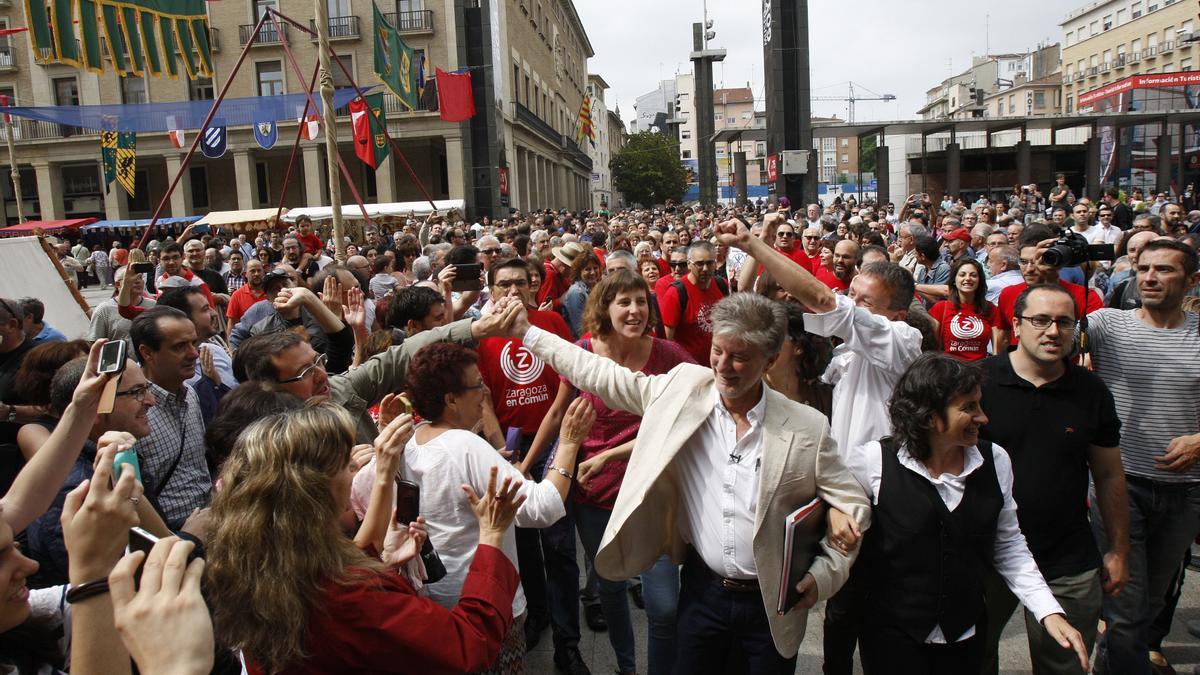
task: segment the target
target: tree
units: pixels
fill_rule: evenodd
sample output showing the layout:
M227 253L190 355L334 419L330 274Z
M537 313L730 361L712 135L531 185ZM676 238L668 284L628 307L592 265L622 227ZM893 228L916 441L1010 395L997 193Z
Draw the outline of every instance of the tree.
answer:
M665 135L648 131L644 131L628 137L626 146L610 159L610 168L615 189L623 193L629 202L650 206L664 203L668 200L679 201L686 192L688 185L686 168L679 162L679 145Z
M876 171L876 158L877 136L870 135L860 140L860 153L861 159L859 167L861 172L874 174Z

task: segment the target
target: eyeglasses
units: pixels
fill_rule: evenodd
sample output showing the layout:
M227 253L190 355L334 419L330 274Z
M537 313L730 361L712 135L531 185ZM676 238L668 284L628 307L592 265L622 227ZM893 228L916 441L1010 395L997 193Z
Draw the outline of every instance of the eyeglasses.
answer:
M492 256L500 254L500 249L496 248L494 249L485 249L480 251L482 255Z
M668 263L670 268L677 268L686 267L689 263L686 261L672 261Z
M715 266L716 262L713 260L700 260L698 261L690 261L689 265L690 264L694 265L701 268L706 268Z
M1056 325L1061 332L1074 331L1078 321L1073 318L1060 318L1056 319L1049 317L1038 315L1040 316L1018 316L1019 319L1028 321L1035 329L1042 330L1048 329L1052 323Z
M1104 212L1099 214L1100 219L1101 218L1109 218L1113 216L1113 214L1109 212Z
M319 354L310 365L306 367L295 376L290 378L277 380L277 384L289 384L303 381L315 372L319 368L323 369L328 359L325 354Z
M147 393L151 391L151 383L143 383L143 384L135 386L127 390L116 392L115 396L120 397L128 396L140 401L144 401Z
M803 235L802 239L806 240L811 241L819 240L821 237L818 235Z
M468 385L464 386L464 391L470 391L481 390L487 385L482 381L475 385Z
M794 232L786 232L780 231L782 232L777 232L777 236L780 237L794 237L796 236Z

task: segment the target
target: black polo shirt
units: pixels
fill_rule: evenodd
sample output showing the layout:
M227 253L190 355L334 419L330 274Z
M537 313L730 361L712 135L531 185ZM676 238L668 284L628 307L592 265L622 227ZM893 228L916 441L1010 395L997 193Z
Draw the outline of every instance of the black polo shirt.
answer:
M1047 580L1099 568L1100 558L1089 523L1087 501L1089 478L1087 452L1090 446L1119 447L1120 423L1110 391L1096 374L1070 363L1062 378L1038 388L1015 373L1008 353L987 358L980 364L985 373L982 404L989 421L981 430L981 436L1005 448L1011 459L1014 477L1013 496L1017 504L1020 526L1042 574Z

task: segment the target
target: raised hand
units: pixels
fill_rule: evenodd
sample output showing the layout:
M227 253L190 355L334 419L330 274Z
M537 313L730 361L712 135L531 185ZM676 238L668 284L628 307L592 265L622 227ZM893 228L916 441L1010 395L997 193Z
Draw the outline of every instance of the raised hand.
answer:
M346 322L353 328L366 330L368 327L366 325L367 315L364 301L365 295L362 290L356 287L350 287L345 294L345 303L342 309L342 316Z
M584 397L577 397L569 406L562 423L560 431L560 444L568 444L579 445L586 439L596 419L596 413L592 405Z
M94 411L105 387L112 378L119 377L120 373L101 374L97 372L102 348L109 340L99 339L90 348L84 373L72 396L72 403L84 410Z
M206 377L219 387L222 383L219 371L214 366L212 353L210 346L204 346L200 351L200 361L202 373Z
M426 520L419 516L407 525L396 523L393 518L388 529L381 558L384 563L391 567L399 567L405 565L419 554L428 536Z
M205 561L199 557L189 564L187 559L193 547L192 543L171 536L156 543L148 557L138 550L122 558L108 579L114 611L114 622L124 644L142 673L155 674L201 675L210 672L213 663L214 641L211 618L200 590ZM145 558L139 589L135 589L134 574ZM171 636L169 649L163 646L164 635Z
M342 288L337 278L337 274L331 274L325 279L321 296L322 301L335 317L342 318Z
M111 484L115 454L126 447L119 444L109 444L98 450L96 467L92 479L84 481L65 497L61 518L64 541L70 557L69 573L72 583L78 584L96 580L107 576L122 553L128 540L128 530L139 522L135 507L142 497L143 489L131 471L122 471L115 485Z
M523 484L521 480L514 481L511 476L507 476L498 490L497 481L498 469L493 466L490 470L488 485L485 494L480 498L471 486L465 483L462 487L475 514L478 521L480 534L480 543L499 547L504 535L512 524L518 509L525 502L525 496L518 492Z
M380 433L374 441L374 448L376 455L376 473L394 476L398 468L406 444L413 434L414 430L413 419L410 414L403 414L393 419Z

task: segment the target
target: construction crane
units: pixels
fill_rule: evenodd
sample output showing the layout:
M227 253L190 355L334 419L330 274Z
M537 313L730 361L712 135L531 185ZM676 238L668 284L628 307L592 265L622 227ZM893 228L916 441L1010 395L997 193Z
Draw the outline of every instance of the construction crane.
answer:
M811 97L811 101L844 101L848 102L848 122L852 124L855 120L855 105L856 101L883 101L888 102L896 100L896 96L891 94L877 94L866 88L861 85L858 86L873 95L870 96L857 96L855 92L855 83L849 81L848 86L848 96L844 97L836 96L815 96Z

